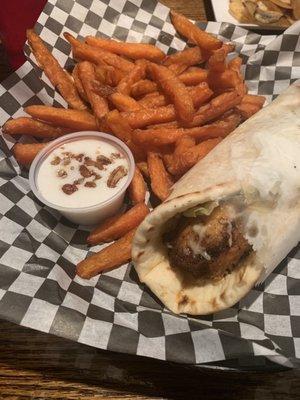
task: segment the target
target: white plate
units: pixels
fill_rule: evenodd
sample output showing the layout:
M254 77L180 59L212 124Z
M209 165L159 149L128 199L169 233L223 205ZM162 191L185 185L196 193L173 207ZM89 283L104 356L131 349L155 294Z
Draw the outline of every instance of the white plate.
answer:
M210 0L211 6L215 17L215 21L220 22L226 22L245 27L254 29L267 30L277 31L279 30L281 31L285 29L281 27L276 27L272 26L272 27L263 26L263 27L257 24L249 24L241 23L236 19L229 13L229 0ZM206 1L208 0L203 0Z

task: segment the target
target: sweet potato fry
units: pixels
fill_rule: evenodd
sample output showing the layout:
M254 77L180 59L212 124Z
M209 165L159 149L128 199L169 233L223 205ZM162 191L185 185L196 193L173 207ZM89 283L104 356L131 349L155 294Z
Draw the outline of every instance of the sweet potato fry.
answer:
M175 110L173 105L169 105L169 106L152 109L141 110L134 112L122 112L121 114L133 129L140 128L144 127L148 125L161 123L173 121L176 119L176 115Z
M92 83L91 88L93 92L94 92L105 99L107 99L111 96L110 95L116 92L116 88L112 87L97 80L93 80Z
M257 112L262 108L265 101L265 97L256 95L245 95L242 100L240 104L236 106L236 109L240 114L243 120L245 120L249 118Z
M226 69L226 58L228 54L234 50L235 46L231 43L224 43L220 49L214 50L208 60L208 68L210 72L216 73L220 73L225 71Z
M248 94L244 96L240 104L247 103L259 106L261 108L262 108L266 100L264 96L256 95L254 95Z
M72 72L72 76L77 90L81 98L86 102L88 102L88 99L83 86L81 80L79 76L79 64L76 64Z
M93 64L87 61L79 62L79 76L83 86L85 92L96 118L101 119L109 110L107 100L103 97L94 91L93 83L96 79Z
M173 154L172 162L167 163L167 168L170 173L175 176L181 176L184 174L200 160L206 156L222 139L220 138L210 139L206 140L195 146L188 148L185 152L181 152L181 153L175 156Z
M141 203L145 201L146 191L146 185L142 174L138 167L136 166L133 179L129 186L128 190L129 196L131 200L132 203L135 204Z
M198 84L198 85L190 87L187 88L191 97L192 100L195 108L197 108L201 105L202 105L206 102L212 97L213 93L213 91L211 90L206 82L202 82Z
M207 81L208 75L208 71L200 68L191 67L178 76L179 80L187 86L192 86L197 85L202 82Z
M194 138L189 136L181 136L176 142L174 153L174 156L178 156L182 154L188 150L189 149L195 146L196 142Z
M199 126L204 124L219 117L229 110L236 106L241 102L242 98L235 90L231 92L226 92L214 98L207 104L201 106L195 115L193 120L190 126Z
M109 242L120 238L139 225L143 220L149 212L149 208L142 202L137 204L112 222L111 219L102 223L96 228L91 232L87 239L87 243L93 245L104 242Z
M114 268L119 266L123 264L131 259L131 248L132 242L136 229L133 229L124 236L102 250L96 253L84 260L79 263L76 268L76 272L81 278L88 279L92 277L105 270Z
M116 108L120 111L135 111L139 110L143 108L143 106L133 98L127 95L122 94L122 93L117 92L112 94L109 98L110 100Z
M228 68L239 73L240 73L240 71L242 64L242 59L239 57L235 57L235 58L229 61L228 64Z
M33 143L27 144L17 143L13 148L13 152L14 156L18 162L20 164L28 167L31 164L35 157L48 143Z
M229 89L234 89L238 87L238 86L242 81L237 72L233 70L227 69L224 72L218 73L213 72L208 74L208 83L211 89L216 93L221 93L228 90Z
M166 55L158 48L150 44L138 43L118 42L114 40L110 39L105 39L97 37L88 36L86 39L86 43L120 55L122 55L135 60L140 59L146 59L154 62L158 62L162 60Z
M69 130L64 128L56 127L46 124L40 121L35 120L27 117L19 117L19 118L8 120L4 125L2 129L4 133L12 135L20 135L18 134L32 136L42 138L55 138L63 135L69 132Z
M120 81L124 78L125 74L125 73L117 68L113 67L110 65L95 65L95 71L96 79L100 81L103 84L108 85L113 87L117 86Z
M143 96L147 94L152 92L157 91L158 88L156 83L151 81L147 79L143 80L141 80L133 85L131 89L131 95L136 98L142 97Z
M211 138L220 137L224 138L236 128L241 121L241 116L237 111L236 113L232 113L210 124L192 128L171 128L173 127L165 128L164 127L158 128L152 128L144 130L135 130L133 133L133 138L134 142L142 147L151 146L157 146L157 147L169 145L175 143L181 138L188 136L198 141L202 141Z
M126 95L130 95L132 86L135 83L145 78L146 70L146 64L138 64L120 81L117 87L118 92Z
M171 71L177 76L181 74L188 69L188 65L184 64L180 63L182 64L172 64L168 66L168 69Z
M172 121L170 122L162 123L149 125L148 128L151 129L159 129L163 128L168 129L178 128L180 126L177 121Z
M206 82L202 82L196 86L192 86L187 88L192 100L195 107L198 107L203 104L211 98L213 94L213 92L208 86ZM140 101L139 99L139 104L144 108L155 108L164 106L169 104L169 100L163 95L158 92L154 92L144 96Z
M163 63L165 66L169 66L173 64L184 64L188 66L196 65L199 64L205 60L200 48L198 47L191 47L185 49L181 51L178 51L170 55L166 56Z
M138 145L142 147L151 146L155 146L159 147L175 143L180 137L184 135L184 128L167 128L161 127L163 128L150 128L143 130L137 129L133 131L133 141ZM191 128L194 129L196 128Z
M147 161L148 167L151 183L151 187L155 195L163 202L170 194L173 183L170 177L165 169L163 162L159 154L151 152L148 153Z
M89 61L93 63L102 65L105 64L110 65L119 69L123 71L128 72L134 68L134 64L131 62L115 54L109 52L98 47L91 46L81 42L75 38L67 32L65 32L64 36L66 39L72 46L74 57L78 59L83 60Z
M148 166L146 161L140 161L142 162L138 162L137 161L136 166L142 174L144 178L148 179L150 177L149 175Z
M190 122L192 119L195 111L191 97L185 85L166 67L158 65L152 63L147 66L153 78L158 84L167 97L169 98L174 105L178 117L184 124Z
M106 115L105 120L112 133L121 140L129 147L133 154L136 161L140 161L145 160L145 154L143 150L133 142L132 137L132 130L126 119L121 116L123 115L116 110L113 110Z
M212 35L202 30L195 25L184 16L174 11L171 11L171 20L175 28L178 33L186 38L191 42L206 50L214 50L220 48L222 44L222 42Z
M97 130L97 126L96 121L94 116L87 111L81 110L77 110L58 108L53 107L49 106L39 105L34 105L25 107L25 112L32 116L32 117L40 120L45 121L56 126L64 127L74 131L87 130Z
M154 92L144 96L140 101L139 99L138 104L143 108L156 108L164 106L168 104L169 103L165 96L161 94L158 92Z
M27 29L27 38L30 46L37 61L39 65L43 70L50 81L53 85L60 93L69 105L72 108L80 110L83 110L87 108L86 106L80 97L72 80L65 70L64 71L57 61L44 44L37 34L31 29Z

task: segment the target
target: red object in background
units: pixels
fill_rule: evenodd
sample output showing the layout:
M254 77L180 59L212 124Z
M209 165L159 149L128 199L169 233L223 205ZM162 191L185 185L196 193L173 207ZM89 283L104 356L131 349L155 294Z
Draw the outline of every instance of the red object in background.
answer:
M0 11L0 34L8 56L10 64L13 69L16 69L22 65L25 61L25 57L23 53L23 47L26 40L26 29L33 27L41 12L46 4L46 0L4 0L5 4L1 4Z

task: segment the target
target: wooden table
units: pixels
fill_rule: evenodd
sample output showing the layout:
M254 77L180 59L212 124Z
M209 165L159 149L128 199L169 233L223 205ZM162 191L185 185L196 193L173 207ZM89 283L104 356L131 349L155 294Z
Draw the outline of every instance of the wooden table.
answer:
M290 371L271 373L242 373L207 370L202 368L191 368L144 358L103 351L31 330L0 320L0 399L119 399L123 398L136 399L164 398L201 399L262 399L267 400L280 399L298 399L300 395L300 371ZM193 19L204 20L205 16L202 0L162 0L163 3ZM0 57L0 74L4 75L7 69L4 65L1 70L1 54Z

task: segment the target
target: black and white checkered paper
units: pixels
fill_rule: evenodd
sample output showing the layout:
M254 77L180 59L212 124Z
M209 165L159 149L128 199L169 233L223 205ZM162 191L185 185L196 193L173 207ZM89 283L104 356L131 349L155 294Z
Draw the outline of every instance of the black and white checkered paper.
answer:
M99 348L188 364L220 364L235 360L252 360L271 359L289 366L297 365L300 357L300 247L294 249L261 286L254 289L238 304L229 309L209 316L196 318L174 315L165 308L138 279L133 267L129 264L86 281L75 275L75 265L92 251L98 250L100 246L88 249L85 242L88 232L85 227L75 226L37 200L30 191L27 172L19 168L10 151L14 143L13 137L1 136L0 175L0 317L24 326L67 338ZM88 35L102 35L122 40L154 43L166 52L185 48L185 43L175 32L169 18L169 9L153 0L49 0L34 28L65 68L73 65L69 44L63 39L63 32L68 31L80 37ZM300 23L295 24L279 37L259 35L230 24L210 22L199 26L227 41L233 41L245 64L245 76L250 92L265 95L269 101L300 77ZM0 85L0 125L10 118L23 115L23 107L32 104L66 105L37 66L27 46L25 50L29 60ZM30 140L23 136L22 141Z

